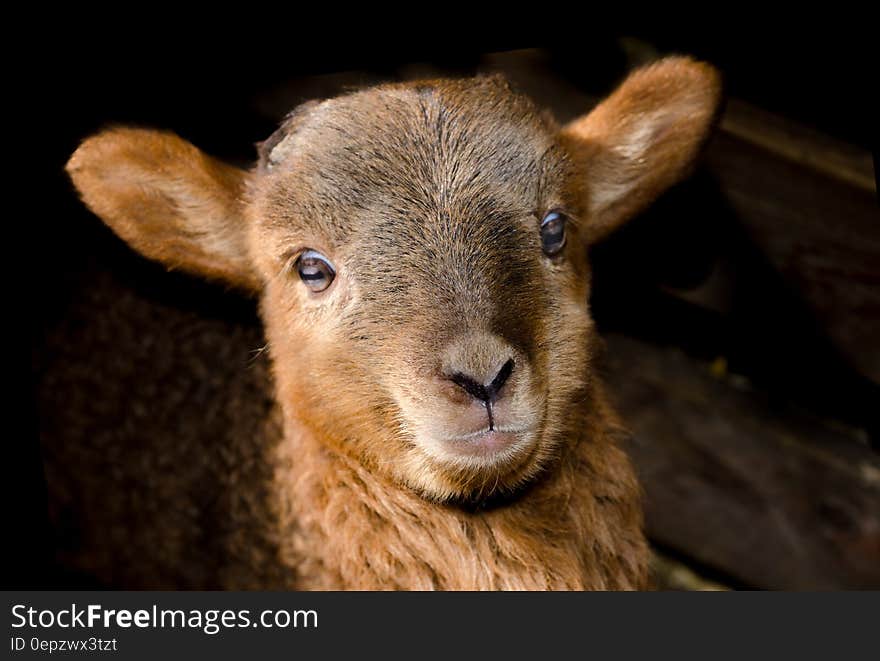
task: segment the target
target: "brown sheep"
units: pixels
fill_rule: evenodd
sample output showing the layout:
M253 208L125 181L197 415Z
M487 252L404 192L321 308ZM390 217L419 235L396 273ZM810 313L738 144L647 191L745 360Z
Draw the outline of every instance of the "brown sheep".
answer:
M708 132L719 100L719 81L712 67L684 58L669 58L634 73L598 108L562 128L498 77L385 85L298 107L260 148L260 162L249 172L218 162L171 133L124 128L108 130L84 141L66 166L85 203L134 249L168 266L205 276L258 295L273 374L227 375L236 390L218 416L229 428L196 443L191 429L123 448L124 434L84 448L46 448L48 484L65 484L60 496L85 508L81 526L103 527L99 543L72 561L106 580L134 587L185 587L338 589L636 589L646 586L647 558L637 480L617 441L624 432L591 365L597 340L588 309L588 247L635 214L687 172ZM131 486L123 502L101 503L101 476L91 475L86 489L65 471L103 460L107 480ZM223 380L237 362L203 372ZM162 361L148 346L138 359ZM154 416L148 405L132 415Z

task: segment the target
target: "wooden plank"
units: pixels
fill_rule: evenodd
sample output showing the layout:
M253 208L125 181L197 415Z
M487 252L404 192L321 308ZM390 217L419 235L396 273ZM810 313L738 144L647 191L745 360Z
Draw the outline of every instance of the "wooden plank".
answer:
M745 584L774 589L880 588L880 456L856 441L854 433L829 427L807 414L782 408L749 389L741 380L714 377L708 367L695 362L676 349L660 349L618 334L608 338L608 380L613 398L634 434L628 448L635 462L644 488L648 534L657 542L720 571Z
M802 165L870 193L876 194L876 183L872 154L855 146L845 143L738 99L729 99L720 123L720 131L760 147L767 151L785 159Z
M721 133L716 136L706 153L706 166L717 182L726 202L754 245L784 279L791 290L799 294L851 366L876 383L880 383L880 211L874 194L735 137Z

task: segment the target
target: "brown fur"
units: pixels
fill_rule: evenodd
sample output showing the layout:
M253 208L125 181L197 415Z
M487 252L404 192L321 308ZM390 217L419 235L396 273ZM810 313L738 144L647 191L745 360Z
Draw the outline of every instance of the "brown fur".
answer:
M271 502L275 445L280 441L280 418L275 411L268 355L253 351L265 343L256 315L230 309L229 295L217 294L205 309L191 310L182 303L205 293L203 288L189 286L182 299L171 299L113 273L88 269L82 276L82 287L66 308L62 322L45 338L42 363L36 366L42 447L59 560L66 566L86 572L108 586L141 589L216 589L224 586L251 589L291 586L291 574L278 563L277 525ZM161 275L147 269L135 277ZM183 276L166 276L180 286Z
M232 444L231 453L269 468L269 477L248 479L237 470L208 472L211 477L260 503L231 513L244 530L256 527L273 561L216 579L225 587L264 585L307 588L588 589L644 587L647 558L636 479L617 442L622 430L590 365L596 336L588 313L589 272L586 249L683 175L707 132L718 98L717 78L710 67L675 57L635 74L594 112L562 129L498 78L383 86L299 108L262 147L260 164L251 172L238 171L209 159L172 134L118 128L89 139L76 151L67 168L87 204L136 249L164 263L259 292L281 422L280 434L258 433ZM507 444L502 452L475 456L457 439L485 425L483 408L450 383L450 374L466 372L488 380L508 358L515 367L494 407ZM304 248L317 249L333 261L338 275L326 293L306 290L291 267ZM543 215L558 208L570 217L567 246L557 258L542 255L538 228ZM173 464L153 488L161 490L189 467Z

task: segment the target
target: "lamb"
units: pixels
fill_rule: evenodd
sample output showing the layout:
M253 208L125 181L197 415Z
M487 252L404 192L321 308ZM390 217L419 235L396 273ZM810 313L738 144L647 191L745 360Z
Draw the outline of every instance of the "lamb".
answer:
M219 162L170 132L115 127L84 140L66 167L85 204L137 252L165 264L257 295L272 366L271 378L250 393L263 420L233 442L174 445L174 428L155 444L199 459L127 463L124 449L114 448L113 470L140 484L128 517L118 517L103 554L76 561L108 580L124 575L128 587L183 587L333 589L640 589L646 586L648 557L636 476L618 441L626 434L592 365L598 339L590 317L588 249L687 174L712 126L721 92L714 68L684 57L670 57L637 71L591 112L562 127L499 77L389 84L299 106L259 148L259 162L248 171ZM115 558L135 562L130 551L115 553L138 533L137 506L161 510L153 494L174 505L155 534L169 543L141 549L147 570L127 575ZM224 510L198 501L195 472L238 504ZM235 531L220 557L211 545L211 526Z

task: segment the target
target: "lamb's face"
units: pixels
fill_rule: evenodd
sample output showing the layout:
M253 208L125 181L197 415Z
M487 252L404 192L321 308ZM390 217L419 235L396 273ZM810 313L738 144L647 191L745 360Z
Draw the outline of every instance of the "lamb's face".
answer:
M86 139L66 165L85 202L127 242L147 257L260 294L280 397L290 429L302 426L338 451L434 499L473 498L514 489L536 474L573 434L589 377L589 339L587 246L613 230L683 175L707 134L719 97L718 76L711 67L685 58L669 58L635 72L605 101L561 130L497 79L388 86L301 107L261 148L261 162L253 172L219 163L171 133L116 128Z
M251 206L251 249L266 284L262 306L283 405L290 414L339 449L434 498L470 498L516 487L535 474L571 432L565 424L583 394L587 370L590 323L587 308L587 270L583 242L578 238L577 201L567 192L568 162L556 139L556 127L497 79L376 89L306 108L266 144Z

